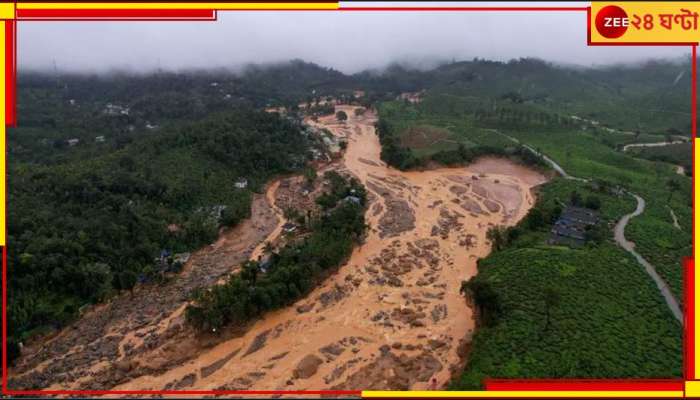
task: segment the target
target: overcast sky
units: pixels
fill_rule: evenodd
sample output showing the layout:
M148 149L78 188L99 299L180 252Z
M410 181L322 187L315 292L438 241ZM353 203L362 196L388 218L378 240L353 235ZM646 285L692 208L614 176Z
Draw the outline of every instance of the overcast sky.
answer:
M392 62L468 59L475 57L499 60L530 56L567 64L594 65L636 61L652 58L677 58L690 53L688 48L662 47L587 47L586 42L586 12L580 12L359 12L259 12L219 12L217 22L20 22L18 29L18 67L36 69L53 68L54 59L59 70L107 71L113 69L149 70L159 67L174 70L191 68L234 67L249 63L265 63L299 58L350 73L369 68L382 67Z

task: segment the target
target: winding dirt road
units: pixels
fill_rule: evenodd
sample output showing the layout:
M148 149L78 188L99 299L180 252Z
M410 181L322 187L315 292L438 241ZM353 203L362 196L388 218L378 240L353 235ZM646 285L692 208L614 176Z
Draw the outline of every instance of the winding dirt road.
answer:
M629 193L637 200L637 206L635 211L622 217L615 226L614 231L615 240L620 246L635 257L655 283L673 315L681 324L683 320L683 315L680 307L667 284L658 274L653 266L634 250L634 243L625 239L625 229L630 219L640 215L644 212L646 201L638 195Z
M635 211L622 217L615 226L614 231L614 239L620 246L635 257L655 283L673 315L681 323L683 319L682 312L678 302L672 293L668 285L658 274L653 266L638 253L634 249L634 243L625 239L625 230L627 225L631 219L640 215L644 212L646 204L644 199L634 193L626 192L636 199L637 205ZM564 178L588 183L589 179L576 177L569 174L555 161L527 145L522 145L545 161ZM673 211L669 208L674 221L674 226L680 229ZM503 135L520 144L518 140L507 135Z
M672 141L659 142L649 143L634 143L623 146L623 152L626 152L629 148L640 147L644 148L645 147L661 147L676 144L688 143L688 140L674 140Z
M644 212L646 204L644 199L634 193L626 192L637 200L637 206L635 211L622 217L615 226L614 231L614 239L620 246L635 257L655 283L673 315L678 321L682 323L683 318L681 309L678 302L670 290L667 283L659 276L652 264L651 264L638 253L634 249L634 243L625 239L625 230L627 225L631 219L640 215ZM502 135L514 142L523 146L546 162L565 179L587 182L591 180L585 178L576 177L569 174L555 161L528 145L521 143L518 139L495 130L491 130ZM628 147L654 147L677 143L683 143L683 140L678 142L648 143L643 143L627 145L623 150L627 150ZM681 229L674 212L669 208L674 224L677 229Z

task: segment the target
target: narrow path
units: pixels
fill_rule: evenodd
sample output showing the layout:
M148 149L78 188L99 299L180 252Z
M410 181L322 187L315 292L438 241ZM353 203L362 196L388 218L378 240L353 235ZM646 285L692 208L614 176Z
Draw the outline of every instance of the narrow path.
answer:
M541 158L546 162L559 174L566 179L576 180L578 181L587 182L590 180L583 178L575 177L568 174L560 165L550 158L528 145L522 143L517 139L511 136L494 129L490 129L488 130L501 135L505 137L515 143L522 146L537 156Z
M661 147L676 144L690 143L688 142L690 141L684 138L683 139L663 142L647 143L634 143L623 146L622 151L625 152L632 147ZM675 167L675 172L680 175L685 176L685 167L681 166L682 165L670 164Z
M630 193L637 201L637 206L635 211L622 217L616 225L614 230L616 242L624 249L633 255L637 260L645 269L648 274L654 281L659 289L674 317L681 323L683 319L682 311L680 307L665 281L660 277L653 266L634 250L634 243L627 240L624 233L626 227L630 219L643 213L645 209L645 200L638 195Z
M629 148L638 147L661 147L676 144L688 143L688 141L686 140L673 140L669 142L667 141L662 142L644 143L634 143L623 146L623 152L626 152Z
M666 206L668 209L672 218L674 227L680 230L682 230L682 228L679 224L678 219L673 209L668 206Z
M266 191L266 199L277 220L277 223L275 227L267 236L264 240L260 242L250 255L250 260L259 260L265 252L266 247L268 243L274 243L277 238L281 235L283 226L287 221L282 210L275 204L275 195L282 179L281 178L276 180L271 184L268 187Z
M557 163L553 160L542 153L534 149L528 145L523 144L522 146L541 158L546 162L561 175L566 179L574 180L588 183L589 179L577 177L570 175Z
M645 209L645 200L641 197L633 193L627 192L637 200L637 207L635 211L622 217L615 226L614 231L614 237L616 242L625 250L632 254L644 268L648 274L656 284L675 318L682 323L683 317L681 309L678 302L670 290L667 284L658 274L653 266L634 250L634 243L627 240L624 234L625 229L630 219L641 215ZM493 131L502 135L514 142L521 145L545 161L564 178L585 182L589 182L589 179L571 176L556 162L542 153L534 149L530 146L522 143L517 139L496 130ZM674 219L674 225L680 229L673 211L669 209Z

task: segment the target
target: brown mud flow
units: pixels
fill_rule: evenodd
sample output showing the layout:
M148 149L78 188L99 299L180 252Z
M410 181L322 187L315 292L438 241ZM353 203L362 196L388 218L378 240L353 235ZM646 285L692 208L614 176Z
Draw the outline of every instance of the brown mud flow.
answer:
M342 161L332 167L355 175L368 188L370 203L365 217L370 227L365 243L355 249L349 261L307 296L289 308L267 314L244 331L204 345L183 322L184 298L152 299L169 306L158 308L155 316L139 310L120 310L124 315L111 325L88 337L71 328L24 358L12 373L13 388L45 387L132 390L186 389L270 390L367 389L426 389L434 376L440 385L448 381L453 371L461 367L474 327L471 310L459 292L460 284L476 273L476 260L487 255L491 249L485 233L491 226L516 224L535 203L530 189L546 180L541 174L502 159L484 158L468 167L402 172L388 167L380 159L380 145L374 131L375 115L369 112L355 117L353 106L339 106L350 118L341 124L331 116L309 123L325 128L349 142ZM238 235L255 235L236 256L234 249L221 256L219 270L225 273L245 257L260 254L262 243L278 239L283 219L279 206L284 193L275 182L266 195L276 203L257 229L250 226L238 228ZM77 325L85 327L91 317L110 320L112 303L82 319ZM194 274L205 254L195 257L185 273ZM204 249L203 253L222 251L231 244L221 243L213 249ZM65 372L64 364L76 364L76 372ZM81 354L95 347L98 354ZM245 233L248 228L264 236ZM125 323L141 317L138 324Z

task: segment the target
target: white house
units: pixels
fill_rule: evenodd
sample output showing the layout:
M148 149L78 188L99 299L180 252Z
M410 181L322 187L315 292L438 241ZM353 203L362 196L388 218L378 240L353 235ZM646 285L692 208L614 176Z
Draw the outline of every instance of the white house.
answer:
M239 189L244 189L248 186L248 182L246 178L239 178L234 184L235 187Z

